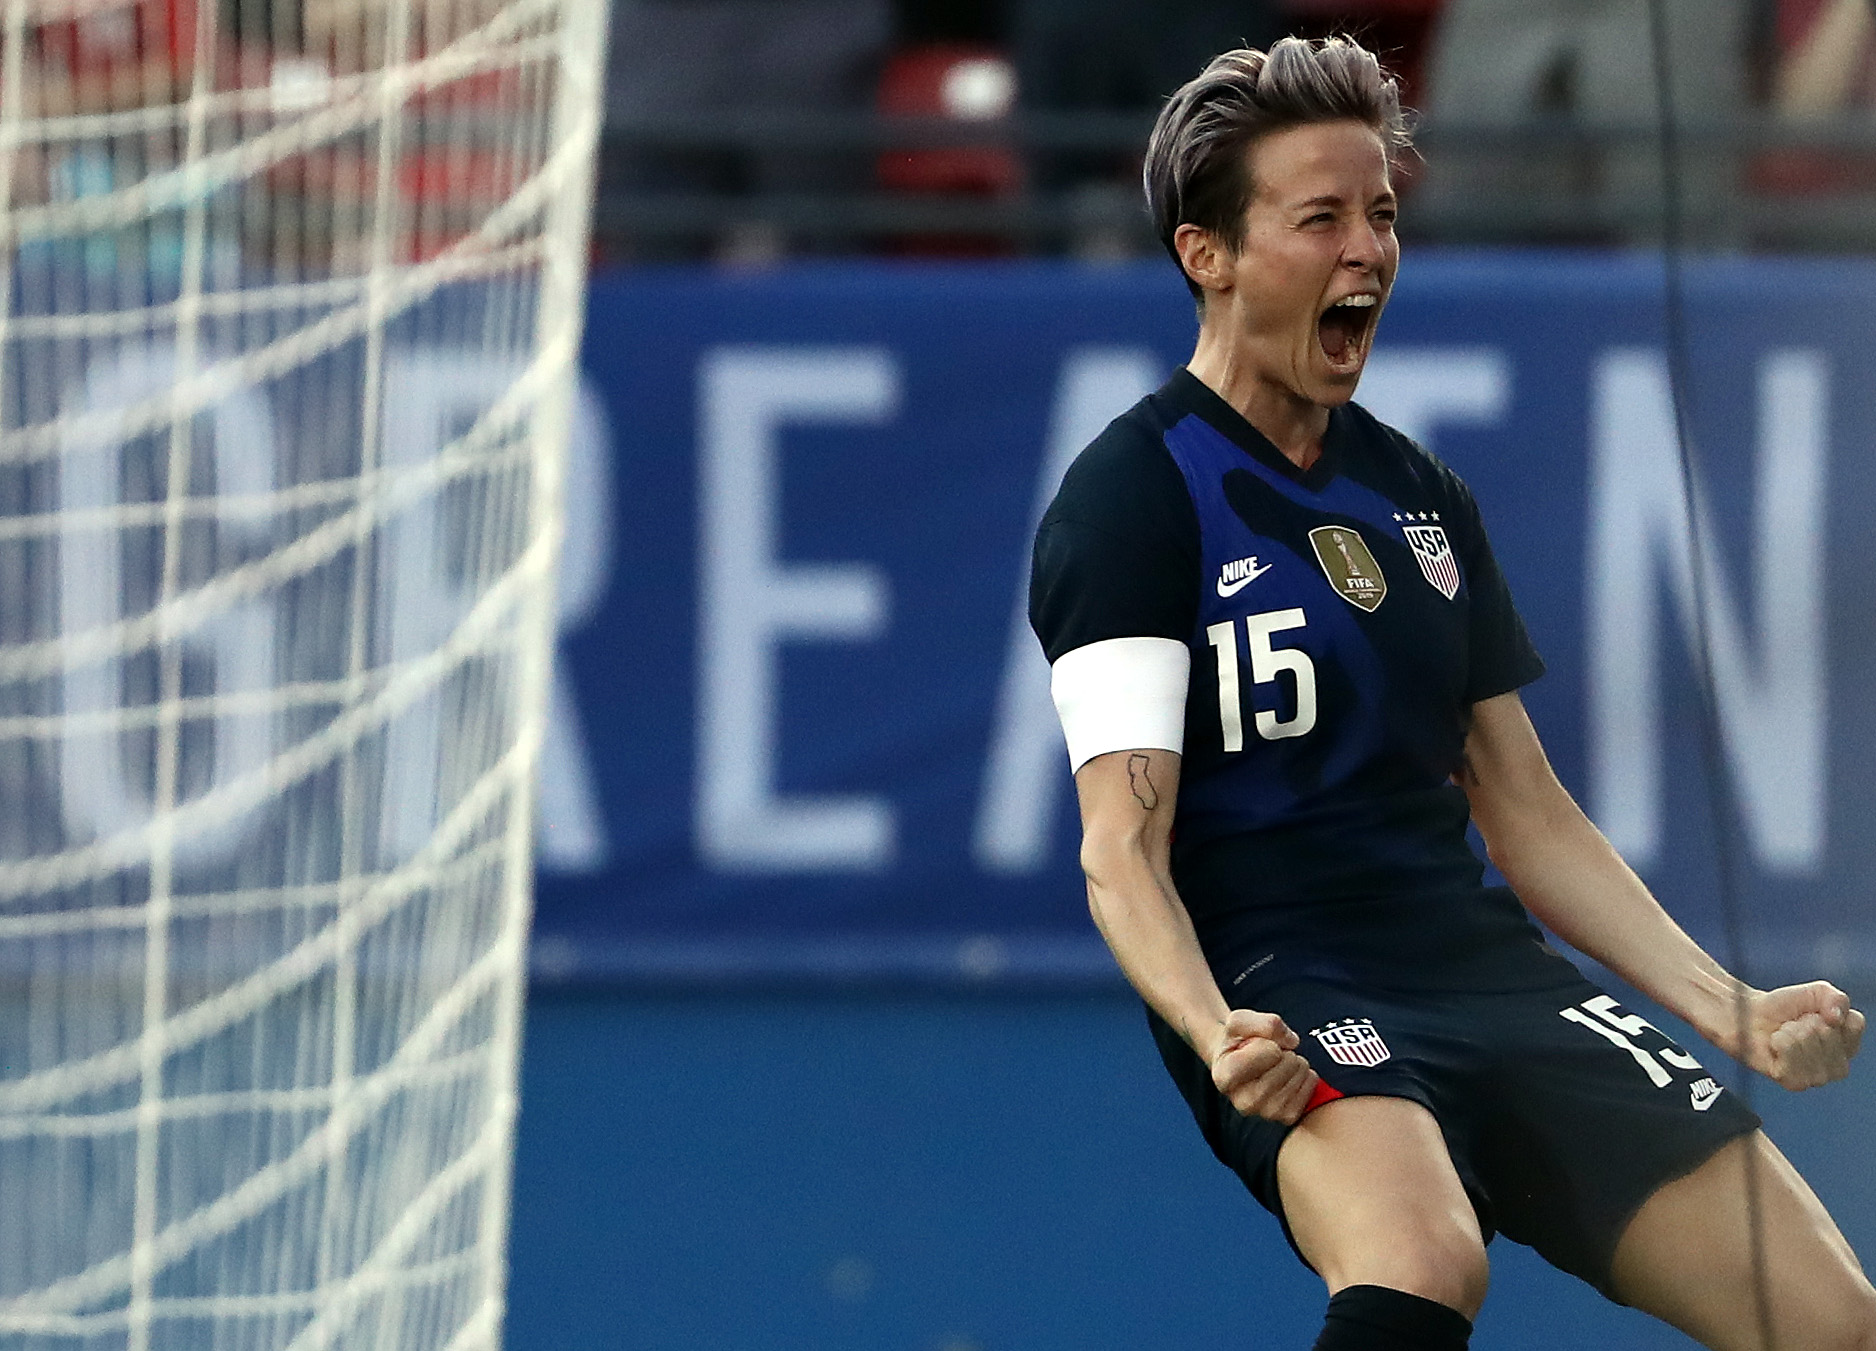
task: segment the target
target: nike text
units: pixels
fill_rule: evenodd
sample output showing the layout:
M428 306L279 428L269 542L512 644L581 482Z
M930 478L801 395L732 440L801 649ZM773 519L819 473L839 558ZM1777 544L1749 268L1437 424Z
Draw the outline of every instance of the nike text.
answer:
M1259 565L1257 555L1224 564L1216 585L1217 594L1222 598L1229 598L1267 571L1272 565Z

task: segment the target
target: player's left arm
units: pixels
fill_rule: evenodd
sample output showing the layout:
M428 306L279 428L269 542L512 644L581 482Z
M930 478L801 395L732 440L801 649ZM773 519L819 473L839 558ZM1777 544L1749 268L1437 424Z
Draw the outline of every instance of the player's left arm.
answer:
M1736 979L1698 945L1665 911L1558 781L1516 692L1477 702L1457 782L1464 789L1491 858L1531 913L1567 942L1607 967L1687 1021L1713 1044L1789 1089L1808 1088L1843 1078L1860 1044L1866 1020L1842 991L1823 980L1761 992Z

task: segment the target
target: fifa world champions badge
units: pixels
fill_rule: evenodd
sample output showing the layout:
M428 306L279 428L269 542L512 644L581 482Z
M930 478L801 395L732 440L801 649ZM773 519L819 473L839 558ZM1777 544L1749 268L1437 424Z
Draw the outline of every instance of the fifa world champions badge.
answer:
M1390 1050L1370 1018L1340 1020L1312 1030L1310 1035L1316 1038L1330 1057L1339 1064L1354 1067L1374 1067L1391 1058Z
M1456 595L1460 582L1458 565L1443 527L1436 525L1408 525L1403 527L1403 533L1426 580L1449 601Z
M1320 565L1331 586L1345 601L1370 614L1381 605L1387 594L1387 583L1379 564L1358 531L1349 526L1332 525L1316 527L1309 532L1309 538Z

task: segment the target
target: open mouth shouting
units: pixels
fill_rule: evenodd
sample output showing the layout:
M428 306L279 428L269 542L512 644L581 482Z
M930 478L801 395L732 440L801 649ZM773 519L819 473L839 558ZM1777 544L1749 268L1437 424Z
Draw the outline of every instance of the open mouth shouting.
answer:
M1327 308L1319 317L1317 328L1319 344L1332 371L1339 375L1356 375L1361 370L1372 339L1375 323L1380 310L1380 296L1374 293L1359 293L1343 297Z

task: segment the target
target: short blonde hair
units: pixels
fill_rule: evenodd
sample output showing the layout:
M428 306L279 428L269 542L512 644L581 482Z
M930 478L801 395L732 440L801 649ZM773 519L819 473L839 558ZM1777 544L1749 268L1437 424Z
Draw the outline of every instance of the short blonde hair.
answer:
M1250 178L1248 149L1262 136L1290 127L1342 120L1360 121L1378 132L1391 158L1412 144L1408 119L1400 103L1398 81L1382 67L1376 56L1348 37L1337 36L1321 39L1283 38L1266 52L1244 48L1220 54L1196 77L1171 96L1157 118L1146 152L1143 177L1148 207L1163 245L1178 263L1174 237L1180 225L1193 224L1214 234L1234 251L1241 245L1244 216L1257 188ZM1195 299L1202 289L1186 276Z

